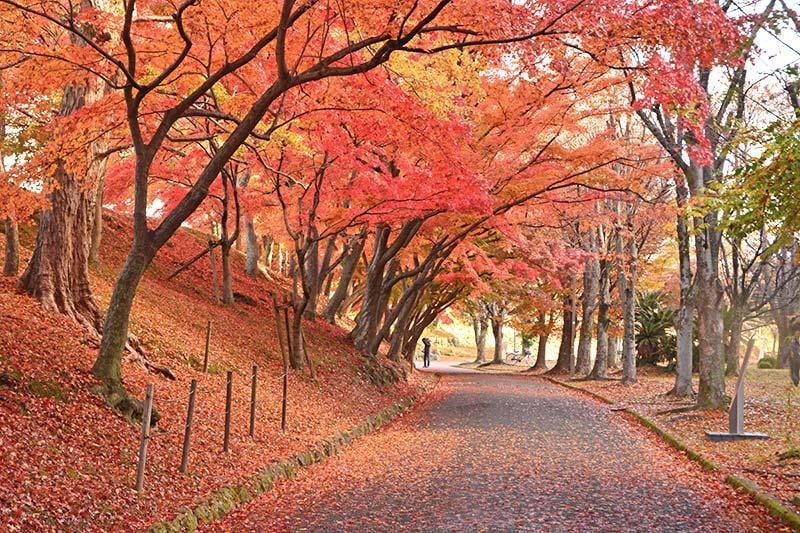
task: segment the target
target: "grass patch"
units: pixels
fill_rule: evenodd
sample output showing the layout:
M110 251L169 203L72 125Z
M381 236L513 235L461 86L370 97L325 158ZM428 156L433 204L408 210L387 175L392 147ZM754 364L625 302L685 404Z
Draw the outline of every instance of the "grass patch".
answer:
M779 454L778 455L778 461L784 461L792 459L800 459L800 448L793 448Z
M53 398L60 402L65 402L67 399L67 393L58 383L44 380L31 380L26 385L27 391L32 395L39 398Z
M222 374L226 372L226 367L216 363L208 363L207 374ZM203 363L198 358L194 356L187 357L187 362L189 366L196 370L201 371L203 370ZM236 371L232 368L231 370Z

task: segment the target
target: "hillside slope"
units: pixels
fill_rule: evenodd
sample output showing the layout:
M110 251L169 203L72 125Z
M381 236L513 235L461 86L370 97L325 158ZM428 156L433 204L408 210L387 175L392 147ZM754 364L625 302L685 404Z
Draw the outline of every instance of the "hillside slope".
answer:
M414 393L425 378L416 373L405 383L375 386L363 370L363 359L353 351L342 329L320 322L306 325L307 343L319 371L316 382L304 373L291 373L288 408L289 432L279 432L282 362L267 294L276 285L244 276L242 257L234 256L235 290L255 301L226 307L213 303L210 266L207 256L169 283L165 279L182 262L201 251L205 237L183 229L160 253L144 278L134 306L131 330L141 338L151 359L176 371L176 382L149 373L134 363L123 363L123 375L129 391L142 398L147 382L155 383L155 402L162 416L150 442L144 494L140 496L133 491L140 429L110 411L91 390L96 383L89 370L96 353L95 342L65 317L44 311L36 301L16 291L16 280L0 280L0 446L5 454L0 466L0 530L140 530L159 519L170 518L180 506L187 505L258 470L272 460L298 453L319 439L348 428L368 416ZM93 289L104 307L130 238L126 219L108 214L102 247L104 262L93 270ZM198 379L198 395L188 473L178 473L189 382ZM234 370L231 453L222 452L225 394L225 371ZM258 364L259 379L255 439L247 436L251 365ZM208 319L214 321L209 374L200 370Z

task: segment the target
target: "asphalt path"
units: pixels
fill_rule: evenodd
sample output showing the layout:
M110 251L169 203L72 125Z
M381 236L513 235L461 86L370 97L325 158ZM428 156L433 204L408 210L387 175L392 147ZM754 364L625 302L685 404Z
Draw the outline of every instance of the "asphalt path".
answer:
M465 372L436 362L430 370L445 374L436 388L412 413L357 441L339 455L302 471L296 480L279 483L275 489L209 528L219 531L749 531L774 530L780 526L760 508L664 444L622 414L580 394L535 377Z

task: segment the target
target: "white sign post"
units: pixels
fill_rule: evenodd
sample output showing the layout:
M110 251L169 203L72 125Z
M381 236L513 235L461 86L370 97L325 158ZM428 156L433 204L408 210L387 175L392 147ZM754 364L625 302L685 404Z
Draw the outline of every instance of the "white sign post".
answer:
M758 433L748 433L744 432L744 383L745 373L748 366L749 360L754 349L755 339L751 339L748 344L744 360L740 370L734 399L731 404L729 414L729 430L727 433L719 432L706 432L707 437L714 441L746 440L751 439L768 439L769 435Z

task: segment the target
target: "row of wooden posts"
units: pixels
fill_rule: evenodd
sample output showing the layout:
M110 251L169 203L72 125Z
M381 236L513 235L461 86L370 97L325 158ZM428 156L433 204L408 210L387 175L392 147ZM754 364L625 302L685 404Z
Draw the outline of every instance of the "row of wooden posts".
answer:
M278 306L277 299L273 298L274 309L283 359L281 424L281 431L285 433L287 428L288 373L289 369L287 350L284 346L284 335L288 346L291 341L288 333L290 329L287 306ZM151 421L154 397L154 386L151 382L146 387L143 410L135 490L141 494L144 487L144 479L147 456L147 451L151 430ZM190 384L179 472L183 473L187 471L197 391L197 379L192 379ZM228 453L230 449L231 421L231 410L233 390L233 371L226 371L226 390L223 452ZM258 373L258 366L253 364L250 385L249 434L251 438L255 436L255 425ZM211 341L212 323L210 319L207 323L203 364L203 372L207 374Z

